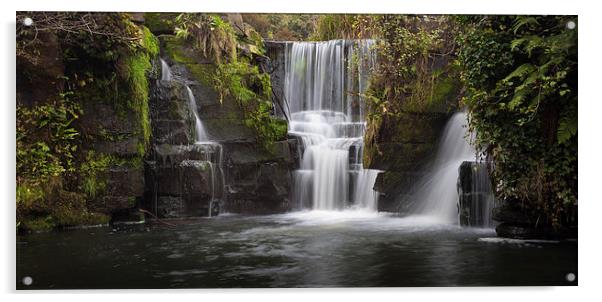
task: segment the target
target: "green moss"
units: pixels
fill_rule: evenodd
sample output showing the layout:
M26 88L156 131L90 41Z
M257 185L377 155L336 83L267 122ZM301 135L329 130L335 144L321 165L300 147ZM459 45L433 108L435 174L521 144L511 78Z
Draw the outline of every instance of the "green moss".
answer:
M55 218L57 226L70 226L91 225L95 225L106 224L110 221L110 217L106 214L90 212L84 208L78 208L66 206L58 209L54 211L53 216Z
M39 185L24 183L18 183L16 187L16 202L18 206L30 207L38 201L43 200L44 196L44 192Z
M32 218L27 218L20 222L19 227L23 230L31 232L42 232L51 230L57 226L55 221L52 216L48 215L48 216Z
M433 88L433 92L430 98L429 103L434 106L443 104L451 98L454 98L457 94L460 88L459 77L454 77L448 76L435 83Z
M216 67L211 64L188 64L187 67L194 77L196 79L201 83L209 87L212 87L214 83L213 83L216 73Z
M146 27L142 25L142 45L147 52L152 56L150 57L154 57L158 55L160 50L158 38L152 34L150 30Z
M184 40L178 39L174 36L162 36L161 39L163 43L163 48L164 52L176 62L182 64L192 64L196 63L196 59L191 55L187 55L185 52L185 48L186 44Z
M149 85L147 75L151 68L151 62L148 54L144 53L137 53L137 54L130 56L125 60L125 64L127 71L127 77L130 90L128 106L136 112L143 140L143 145L138 145L138 152L142 157L145 153L147 144L149 143L151 134L151 128L149 114L149 106L148 102L149 96Z
M158 34L169 33L174 33L174 24L173 20L177 17L178 13L144 13L144 24L149 28L151 32Z
M213 87L214 83L214 79L216 72L216 66L213 64L200 64L194 56L198 56L198 54L188 51L191 46L186 45L186 41L172 37L161 37L164 45L164 52L177 63L185 65L196 80L209 87Z

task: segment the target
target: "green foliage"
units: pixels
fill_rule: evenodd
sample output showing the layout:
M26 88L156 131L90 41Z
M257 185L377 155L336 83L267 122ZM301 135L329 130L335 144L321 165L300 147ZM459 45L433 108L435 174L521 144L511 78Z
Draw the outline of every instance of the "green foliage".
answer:
M158 12L152 13L146 12L148 13L144 13L144 24L148 27L150 31L156 34L170 34L174 32L175 23L175 19L180 13L174 13Z
M17 105L17 130L16 134L17 154L17 178L27 178L38 184L53 176L58 176L65 172L71 172L75 171L74 162L74 154L78 148L76 140L80 133L71 125L82 113L79 105L69 100L65 94L61 99L50 104L38 105L31 107Z
M324 14L318 16L314 32L310 35L309 40L320 41L338 39L363 39L376 37L380 31L379 21L382 20L382 15L366 15L344 14Z
M45 52L44 45L35 42L35 30L46 33L61 51L62 57L61 68L52 71L61 93L25 100L17 99L17 219L19 227L26 230L36 230L69 225L105 223L109 216L95 213L97 202L106 186L106 169L111 166L124 164L126 160L89 151L94 140L117 141L127 138L124 134L112 134L101 126L89 122L98 116L98 112L84 112L98 107L94 103L111 104L117 117L135 119L139 126L138 133L131 133L140 137L139 155L126 161L132 165L140 165L150 136L150 120L148 114L148 74L151 70L151 61L159 52L158 41L147 28L135 25L125 13L109 13L33 12L35 28L19 28L17 32L20 47L28 47L18 52L18 59L31 62L18 71L20 75L35 82L29 70L36 67L35 63Z
M264 73L260 73L258 67L247 63L245 59L241 59L240 61L219 65L217 69L215 80L215 86L220 94L220 98L227 96L231 96L237 101L245 114L244 124L248 127L254 129L258 138L264 145L268 149L274 141L282 139L286 136L287 126L285 121L281 121L271 116L272 109L271 92L272 94L270 76Z
M316 22L318 16L305 14L242 14L243 21L255 29L263 38L276 40L291 41L299 41L308 40L315 30Z
M26 220L19 224L19 227L29 231L36 232L40 232L49 231L56 227L56 223L54 218L50 215L46 215L48 216L34 218L32 219Z
M124 77L128 80L129 94L128 106L137 114L137 119L140 124L141 133L143 138L143 142L139 147L139 155L144 157L145 151L145 146L150 142L151 131L148 99L149 101L149 85L147 75L151 68L152 67L148 53L139 53L126 58L124 62L126 67Z
M20 182L22 183L18 183L16 189L16 201L17 205L21 205L30 206L44 198L44 191L40 188L39 184L23 181Z
M464 100L470 111L470 129L476 133L476 147L489 152L494 164L493 174L498 196L510 202L519 202L526 210L540 221L555 226L574 223L574 206L577 202L577 31L565 28L568 21L577 22L576 17L541 16L489 17L474 16L458 20L466 27L459 39L459 60L462 66L462 79L468 89Z
M450 37L454 35L457 29L446 17L439 16L433 17L423 16L383 15L373 17L370 31L382 37L376 47L378 61L378 65L370 81L370 87L367 92L370 108L369 118L375 122L386 116L393 118L403 112L418 112L441 111L447 110L446 104L453 104L459 93L461 84L457 81L459 69L453 62L455 43Z
M271 86L268 74L261 74L257 66L254 66L244 61L238 61L230 63L218 65L215 81L214 85L220 93L220 100L225 96L231 95L243 105L247 105L252 100L259 96L250 87L256 87L260 88L260 97L267 98L271 97Z
M106 189L106 183L104 175L102 175L110 165L114 164L115 159L111 156L106 154L98 154L94 151L88 151L86 155L86 160L81 165L79 170L81 183L78 187L91 199L95 198Z
M274 141L282 139L286 136L286 123L272 117L272 89L269 74L260 71L259 67L255 64L257 57L265 57L265 48L260 34L250 27L246 26L236 33L230 24L217 15L207 14L181 14L177 20L178 24L176 31L179 41L192 41L196 50L203 56L209 56L215 63L215 69L208 67L210 64L197 64L193 61L175 45L169 46L167 51L174 55L175 60L186 64L195 77L205 84L211 83L219 94L221 104L227 96L233 98L242 110L244 114L243 124L254 130L258 139L266 149L270 149ZM242 50L237 53L236 49Z
M211 14L204 14L182 13L176 19L176 26L175 31L176 37L183 39L193 39L195 48L201 52L206 57L211 57L219 64L223 59L230 60L236 58L236 40L234 30L230 24L217 15Z
M148 28L143 26L141 29L142 31L142 38L141 42L142 46L148 53L151 57L154 57L158 55L160 50L159 45L159 41L157 37L152 34Z

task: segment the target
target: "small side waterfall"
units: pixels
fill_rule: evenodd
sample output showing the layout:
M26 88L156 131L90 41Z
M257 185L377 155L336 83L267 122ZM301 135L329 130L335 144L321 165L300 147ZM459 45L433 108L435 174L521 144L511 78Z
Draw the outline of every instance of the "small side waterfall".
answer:
M363 208L376 211L378 194L372 189L379 171L364 169L362 163L363 136L365 131L365 101L363 95L368 85L368 77L375 63L375 53L372 48L373 40L334 40L323 42L292 42L287 45L284 92L287 102L288 114L291 118L289 125L289 135L298 137L301 144L299 151L301 160L300 169L294 172L293 201L301 208L311 208L315 210L340 210L350 207Z
M471 162L467 161L462 163L459 168L458 191L459 196L458 207L460 224L464 226L491 227L495 226L492 217L492 210L496 205L496 201L493 192L486 162Z
M195 120L195 128L196 142L204 142L208 141L206 132L205 131L203 124L199 116L197 107L196 102L196 100L192 91L188 85L186 85L187 93L188 93L189 105L190 109L192 112L194 116Z
M424 215L433 216L442 223L450 224L454 224L458 223L458 213L457 206L458 196L457 189L458 175L458 170L463 161L474 161L476 157L476 152L467 139L467 117L466 113L460 112L454 114L445 127L439 146L431 173L425 176L419 183L418 190L413 196L417 203L415 212Z
M182 165L194 167L201 170L208 169L209 179L210 177L209 189L210 198L208 206L208 217L211 217L219 213L219 201L224 195L225 182L222 164L223 162L223 150L222 145L209 139L199 115L196 99L192 90L188 85L185 85L187 93L189 108L194 118L195 124L195 142L193 148L195 152L190 159L183 161ZM173 76L168 64L161 58L162 73L161 79L164 81L173 81Z
M161 80L164 81L171 81L173 77L170 69L167 63L162 59L160 59L161 65Z
M377 211L378 192L374 191L373 188L374 185L379 172L378 170L368 169L361 169L358 173L358 178L356 188L355 186L354 202L358 207L363 208L374 211Z
M200 149L202 157L201 160L205 162L209 167L210 183L210 197L208 211L208 217L215 216L219 211L219 201L224 195L225 179L223 169L223 149L221 144L214 142L195 142L195 148Z

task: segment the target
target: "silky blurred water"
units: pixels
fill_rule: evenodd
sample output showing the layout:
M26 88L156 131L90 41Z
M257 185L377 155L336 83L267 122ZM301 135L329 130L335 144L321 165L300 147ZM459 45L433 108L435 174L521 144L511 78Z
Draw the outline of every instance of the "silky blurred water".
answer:
M288 214L250 217L231 215L183 221L172 227L158 224L141 230L115 231L110 228L86 229L21 236L17 238L17 289L79 288L157 288L306 287L444 286L519 285L576 285L577 281L569 282L565 279L568 273L577 273L577 243L496 239L493 229L474 229L436 223L440 219L421 216L405 217L359 210L348 210L339 212L325 211L296 212ZM32 278L32 285L23 285L22 280L28 276Z

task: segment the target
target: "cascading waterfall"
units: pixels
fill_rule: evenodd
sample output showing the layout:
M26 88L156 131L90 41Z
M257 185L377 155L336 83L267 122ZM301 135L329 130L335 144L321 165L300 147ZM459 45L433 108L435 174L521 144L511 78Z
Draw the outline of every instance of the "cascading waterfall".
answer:
M217 212L214 208L218 200L217 195L223 196L225 181L222 165L223 159L223 149L221 144L209 140L203 124L198 113L198 108L196 103L196 99L192 90L188 85L185 85L187 92L189 108L194 117L195 123L195 140L194 147L201 155L200 161L206 163L209 167L211 181L210 186L210 199L208 209L208 216L212 218L213 212ZM173 76L168 64L161 59L162 72L161 80L166 81L173 81ZM221 186L221 192L217 191ZM203 165L198 165L200 169Z
M372 48L374 40L333 40L324 42L294 42L287 44L284 92L290 117L289 134L298 137L300 142L300 169L294 172L293 200L300 208L311 208L315 210L341 210L351 205L358 208L376 210L378 194L372 189L379 171L364 169L362 163L363 136L365 131L365 101L363 95L367 88L369 74L375 65L375 53Z
M435 159L434 165L432 171L419 182L418 191L414 194L414 198L418 203L416 207L415 212L419 214L431 216L442 223L451 224L456 224L458 220L457 202L458 198L457 188L458 176L458 169L463 161L474 161L476 157L476 151L470 144L467 137L467 114L463 112L459 112L454 114L445 127L442 138Z

